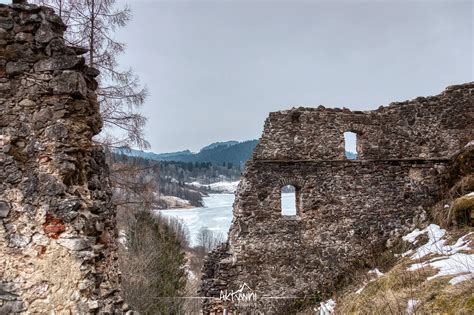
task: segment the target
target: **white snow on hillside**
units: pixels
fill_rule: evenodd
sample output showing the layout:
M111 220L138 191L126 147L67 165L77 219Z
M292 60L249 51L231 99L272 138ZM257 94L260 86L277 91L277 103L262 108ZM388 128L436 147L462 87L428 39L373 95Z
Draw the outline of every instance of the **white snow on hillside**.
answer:
M474 278L474 254L466 252L471 250L469 237L473 232L467 234L458 239L454 245L446 245L446 240L442 238L445 236L446 231L435 224L431 224L422 230L417 229L403 237L403 240L407 241L413 244L417 244L417 237L426 233L429 239L427 243L418 247L414 250L410 250L402 254L402 256L408 256L413 260L422 258L429 255L436 255L435 257L423 262L413 264L407 269L412 271L424 268L431 267L438 270L437 274L428 278L427 281L442 276L455 276L448 282L452 285Z
M416 306L419 302L419 300L414 299L410 299L409 301L408 299L407 305L406 314L410 315L414 314L414 311Z
M472 140L466 144L465 147L465 148L470 146L474 145L474 140Z
M230 182L228 181L220 181L222 182L218 182L210 184L202 184L198 182L195 182L187 183L188 185L196 187L208 187L212 190L217 192L226 193L234 193L236 190L239 183L239 181Z
M317 315L329 315L333 313L336 306L336 302L332 299L329 299L329 300L322 302L321 302L319 307L314 309L315 310Z
M189 201L175 196L170 196L162 195L158 198L160 199L164 201L165 201L169 208L187 208L191 206L190 202Z

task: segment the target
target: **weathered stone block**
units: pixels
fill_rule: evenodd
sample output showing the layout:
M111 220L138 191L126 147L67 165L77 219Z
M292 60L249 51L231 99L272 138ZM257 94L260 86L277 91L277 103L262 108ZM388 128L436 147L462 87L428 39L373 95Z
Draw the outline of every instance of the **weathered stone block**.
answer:
M8 62L6 65L6 72L8 75L12 75L19 74L23 72L28 71L30 66L29 65L28 63L21 61L17 62Z
M75 251L80 251L88 248L89 244L82 238L61 238L57 240L58 244L59 244L70 250Z
M32 107L36 105L37 104L33 101L28 99L24 99L19 102L20 107L21 106L26 107Z
M22 42L20 43L27 42L32 42L34 38L32 34L31 33L21 32L20 32L15 35L15 40L18 42Z
M59 75L55 77L50 81L49 85L52 89L54 94L69 94L73 95L77 97L86 98L87 94L87 88L86 83L83 77L80 73L73 71L64 71Z
M49 43L52 39L58 36L53 30L49 24L50 23L42 23L38 30L37 31L35 37L35 39L38 43L45 44Z
M4 218L7 217L10 211L10 208L9 204L5 201L0 201L0 218Z
M84 58L79 58L73 55L67 55L65 56L59 56L41 60L36 63L34 67L35 71L40 72L45 71L64 70L76 68L84 65Z
M13 20L11 18L7 17L1 17L0 15L0 29L4 29L2 30L7 31L13 28Z
M0 40L4 40L9 38L9 34L5 29L1 28L0 29Z

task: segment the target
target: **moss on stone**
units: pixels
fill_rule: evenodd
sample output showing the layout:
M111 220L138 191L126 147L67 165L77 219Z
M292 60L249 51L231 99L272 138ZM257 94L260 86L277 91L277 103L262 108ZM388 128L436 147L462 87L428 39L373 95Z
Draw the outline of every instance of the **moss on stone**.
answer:
M458 225L473 225L474 223L474 196L466 196L468 195L455 199L451 210L456 221Z

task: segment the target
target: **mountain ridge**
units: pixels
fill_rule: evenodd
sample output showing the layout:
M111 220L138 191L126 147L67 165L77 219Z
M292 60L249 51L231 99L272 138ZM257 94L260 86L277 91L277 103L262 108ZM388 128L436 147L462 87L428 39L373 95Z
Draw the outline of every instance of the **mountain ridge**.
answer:
M115 150L115 153L129 156L138 157L159 161L193 162L209 162L217 164L221 164L225 163L243 167L245 163L250 157L258 142L256 139L238 142L234 140L221 142L215 142L201 148L199 152L194 153L189 150L184 150L175 152L163 153L146 152L141 150L119 148Z
M215 142L203 147L197 152L192 152L188 149L180 151L163 153L147 152L141 150L129 149L117 149L114 153L122 154L133 157L139 157L152 160L161 161L188 162L210 162L216 164L231 164L236 166L243 167L248 159L250 158L259 140L254 139L239 142L234 140L218 142ZM349 159L356 159L358 154L346 151L346 157Z

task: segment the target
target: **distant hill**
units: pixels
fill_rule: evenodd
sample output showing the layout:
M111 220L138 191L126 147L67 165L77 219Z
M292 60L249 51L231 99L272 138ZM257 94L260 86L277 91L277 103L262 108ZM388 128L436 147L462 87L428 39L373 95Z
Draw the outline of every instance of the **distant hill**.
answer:
M347 159L353 160L357 159L357 154L349 151L346 151L345 154Z
M223 147L229 147L235 145L239 143L238 141L227 141L225 142L216 142L202 148L200 151L201 152L205 150L213 149L220 146Z
M139 150L117 150L116 153L153 160L160 161L189 162L210 162L216 164L229 164L242 168L251 156L259 140L250 140L241 142L236 141L216 142L204 147L198 152L194 153L189 150L167 153L160 153L146 152ZM349 159L357 159L357 154L350 152L346 152L346 157Z
M204 147L197 153L193 153L189 150L167 153L163 153L159 154L151 152L146 152L139 150L124 150L120 149L115 152L131 156L160 161L194 162L210 162L216 164L231 164L236 166L243 167L246 161L250 158L258 140L250 140L242 142L235 141L219 142L213 143Z

